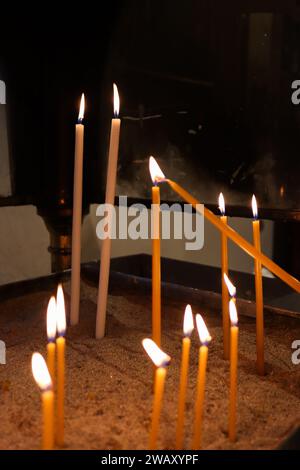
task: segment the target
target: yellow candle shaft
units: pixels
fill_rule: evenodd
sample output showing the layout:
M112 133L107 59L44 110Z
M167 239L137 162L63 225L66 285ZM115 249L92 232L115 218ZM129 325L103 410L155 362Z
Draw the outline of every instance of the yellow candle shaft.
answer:
M154 399L151 426L149 444L149 450L155 450L157 447L157 439L158 435L159 425L161 410L164 388L166 373L166 368L161 367L156 369L155 376Z
M229 310L228 306L229 304L229 296L228 289L225 282L224 278L224 274L228 274L228 244L226 235L221 231L221 255L222 277L222 308L223 330L223 340L224 358L229 360L229 345L230 333ZM221 221L225 224L227 224L227 216L221 216Z
M56 348L55 343L51 342L50 341L47 345L47 364L48 368L52 381L52 383L54 383L55 375L55 354Z
M200 346L199 351L198 378L197 381L197 391L195 411L194 432L192 447L193 451L201 448L202 426L203 408L205 391L206 373L208 350L208 346Z
M206 219L210 221L216 228L222 232L248 254L254 258L258 259L261 263L264 266L275 275L297 292L300 292L300 283L297 279L290 275L270 259L258 250L228 225L224 225L221 220L208 209L204 206L204 210L201 211ZM170 180L165 180L169 185L177 194L194 207L194 209L199 211L199 206L200 202L198 201L190 194L176 183Z
M257 259L255 259L255 279L256 301L256 339L257 361L257 370L260 375L264 375L264 323L263 300L263 292L262 277L261 262ZM254 245L257 250L261 252L260 229L260 222L257 220L253 222L253 235Z
M230 383L229 406L229 427L228 432L230 441L234 442L236 439L236 419L237 397L237 374L238 352L238 326L232 326L230 332L231 330L230 353Z
M152 186L152 223L153 227L152 240L152 338L159 347L161 344L161 264L160 241L160 190L158 186Z
M182 348L182 354L181 369L180 378L179 393L178 412L176 434L176 449L183 449L184 424L185 409L186 399L187 384L188 376L189 362L190 348L191 342L190 338L187 337L183 339Z
M43 428L42 449L45 450L52 450L54 446L54 396L53 391L46 391L42 392L42 396L43 418Z
M71 306L70 319L71 325L77 324L79 320L80 288L80 273L81 251L81 231L82 209L82 191L83 169L83 153L84 131L84 127L81 123L76 125L75 144L74 181L73 194L73 209L72 232L71 276Z
M104 337L105 333L106 313L110 265L111 243L111 238L102 239L101 253L100 268L97 305L96 332L96 338L100 338ZM109 150L109 151L106 186L106 192L105 203L107 204L114 205L117 172L117 168L119 145L120 128L121 120L119 119L112 119Z
M59 337L56 342L57 350L57 418L56 422L57 426L56 433L56 441L59 446L64 446L64 409L65 387L65 338Z

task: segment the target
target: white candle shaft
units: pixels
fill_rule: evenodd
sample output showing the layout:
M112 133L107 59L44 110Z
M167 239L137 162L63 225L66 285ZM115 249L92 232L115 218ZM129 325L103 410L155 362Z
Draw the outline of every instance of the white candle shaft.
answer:
M105 330L107 299L109 278L110 264L111 242L111 238L107 238L102 241L100 265L100 269L97 306L96 333L96 338L104 338ZM106 188L106 194L105 203L113 205L114 203L116 183L117 167L119 145L120 125L120 119L112 119L109 151L107 175Z
M83 169L83 158L84 136L84 128L83 124L76 124L75 147L74 178L73 202L72 240L71 275L71 310L70 319L71 325L76 325L79 320L80 288L80 276L81 254L81 232L82 210L82 191Z

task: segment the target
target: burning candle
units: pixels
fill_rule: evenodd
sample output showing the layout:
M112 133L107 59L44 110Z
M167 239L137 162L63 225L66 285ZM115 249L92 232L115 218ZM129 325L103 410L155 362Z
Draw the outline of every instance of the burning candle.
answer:
M257 370L260 375L264 375L264 322L263 301L263 297L262 274L261 263L259 259L254 259L255 273L255 279L256 301L256 339L257 361ZM252 198L253 224L253 239L255 248L260 252L261 251L260 228L260 222L258 219L258 212L256 199L254 194Z
M153 181L152 194L151 219L152 235L152 337L156 344L160 346L161 342L161 265L160 242L160 190L158 183L164 179L164 175L157 164L155 158L151 157L149 159L149 169L152 181Z
M120 127L121 121L118 117L120 102L117 86L113 83L114 103L114 111L115 117L112 119L108 160L105 203L113 206L114 204L117 170L117 166L119 146ZM111 242L110 234L108 233L106 238L102 241L100 267L97 307L96 330L96 338L102 338L105 334L106 312L110 264ZM108 218L112 216L112 214L108 214ZM108 223L108 227L110 227L111 223Z
M204 321L201 315L197 313L196 318L196 323L200 341L201 345L199 349L198 375L197 382L197 390L195 411L194 432L193 440L192 445L192 449L195 450L200 449L201 445L202 427L202 423L203 409L205 390L206 374L208 351L208 345L211 341L211 337Z
M233 300L235 303L236 301L236 288L229 278L227 274L225 272L223 277L225 284L227 288L228 292L230 296Z
M237 397L237 374L238 352L238 335L239 331L238 326L238 319L236 305L232 298L229 303L229 309L231 325L230 332L230 382L229 405L229 423L228 432L230 441L234 442L236 439L236 419Z
M81 99L78 120L75 130L75 151L74 174L73 201L72 239L71 277L71 304L70 321L71 325L77 324L79 320L80 288L80 274L81 252L81 232L82 210L82 191L83 169L83 158L84 136L84 127L83 123L85 102L84 94L82 94Z
M190 305L187 305L185 311L183 329L182 352L181 369L179 391L178 412L176 434L176 449L182 449L184 432L184 419L185 411L186 395L188 375L190 349L191 341L190 337L194 328L194 324L192 310Z
M227 237L223 231L221 233L221 262L222 276L221 280L222 284L222 308L223 330L223 338L224 358L229 360L229 318L228 305L229 301L228 294L224 278L224 274L228 275L228 248ZM225 202L224 197L222 193L220 193L219 198L219 207L221 214L220 220L226 225L227 223L227 217L225 214Z
M47 351L47 364L50 375L53 383L54 383L55 371L55 354L56 346L55 348L56 330L56 301L54 296L52 296L49 301L47 311L47 334L48 338Z
M66 325L65 304L63 290L60 283L57 290L57 331L58 337L56 341L57 355L57 422L56 439L59 446L64 446L64 408L65 386L65 341Z
M145 350L153 362L156 367L155 375L154 398L152 414L150 435L149 442L149 449L154 451L157 447L157 440L161 410L167 367L169 365L171 358L159 348L153 340L149 339L144 339L142 343Z
M50 375L45 361L41 354L35 352L32 356L32 372L35 380L40 389L41 393L42 400L43 414L43 425L42 448L44 450L52 450L54 445L54 394L52 388L52 383Z
M217 228L220 232L224 232L225 235L235 243L249 255L254 258L258 259L266 268L297 292L300 292L300 281L290 275L270 259L261 252L256 249L253 245L246 240L228 225L226 225L215 215L211 211L205 207L195 198L179 185L175 182L166 178L164 180L179 196L193 207L197 211L204 215L205 218Z

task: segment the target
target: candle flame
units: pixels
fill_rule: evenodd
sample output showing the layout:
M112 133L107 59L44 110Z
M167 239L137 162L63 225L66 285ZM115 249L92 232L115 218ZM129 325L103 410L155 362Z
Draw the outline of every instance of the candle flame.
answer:
M57 302L57 331L59 336L64 336L66 331L66 323L65 304L64 295L63 291L62 286L60 283L57 290L56 304Z
M47 334L49 342L54 342L56 335L56 331L57 327L56 322L56 309L57 311L56 305L56 301L54 296L52 296L49 301L47 311Z
M254 219L257 219L258 215L258 210L257 203L255 195L253 195L252 198L252 210Z
M183 328L183 332L185 337L189 337L191 334L194 328L194 323L192 309L190 305L188 304L186 307L184 317Z
M80 123L82 122L84 118L85 104L85 98L84 93L82 93L81 98L78 117L78 122Z
M218 199L219 209L222 215L225 215L225 200L222 192L221 192Z
M226 273L224 273L224 279L230 295L231 297L235 297L236 295L236 288L230 280Z
M114 105L114 113L115 117L118 117L119 113L120 105L120 100L117 86L114 82L113 87Z
M160 168L154 157L150 156L149 161L149 169L151 177L152 180L154 184L158 184L157 183L164 180L165 179L165 175L164 174Z
M165 367L169 364L171 360L170 356L165 353L158 347L154 341L148 338L147 338L142 341L142 344L145 350L153 362L157 367Z
M231 323L234 326L236 326L238 322L238 318L236 304L234 300L232 298L229 303L229 311Z
M45 391L51 389L52 387L52 381L45 361L42 355L38 353L33 353L32 358L31 364L32 366L32 372L35 380L41 391Z
M206 325L201 315L200 314L196 314L196 323L200 341L202 345L206 345L211 341L211 337L208 330Z

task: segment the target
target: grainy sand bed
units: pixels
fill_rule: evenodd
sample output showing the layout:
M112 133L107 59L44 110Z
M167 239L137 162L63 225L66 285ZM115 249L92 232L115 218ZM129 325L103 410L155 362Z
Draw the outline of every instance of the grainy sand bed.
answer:
M150 335L151 315L151 299L147 296L129 294L125 296L110 296L108 304L107 336L99 342L93 338L96 306L96 289L82 283L81 317L80 326L67 328L66 449L147 449L152 401L153 369L141 346L141 340ZM201 305L192 305L194 313L199 312L204 316L213 338L209 351L205 408L203 428L203 449L267 449L276 448L284 437L300 422L300 367L291 363L291 342L300 338L300 320L283 317L266 317L266 352L267 374L264 378L257 376L255 369L255 324L253 319L240 316L238 439L234 445L229 442L227 436L228 384L229 363L223 360L221 317L219 312L201 311ZM0 304L0 338L7 344L7 365L0 365L0 449L38 449L40 444L41 430L40 396L31 374L31 355L35 350L45 354L46 342L45 324L46 308L50 295L49 290L4 301ZM162 347L173 357L167 376L159 440L159 447L163 449L174 449L183 314L185 305L173 305L169 303L163 306L163 334ZM185 432L185 448L190 448L192 435L199 338L193 333ZM66 298L69 307L69 284L65 284Z

